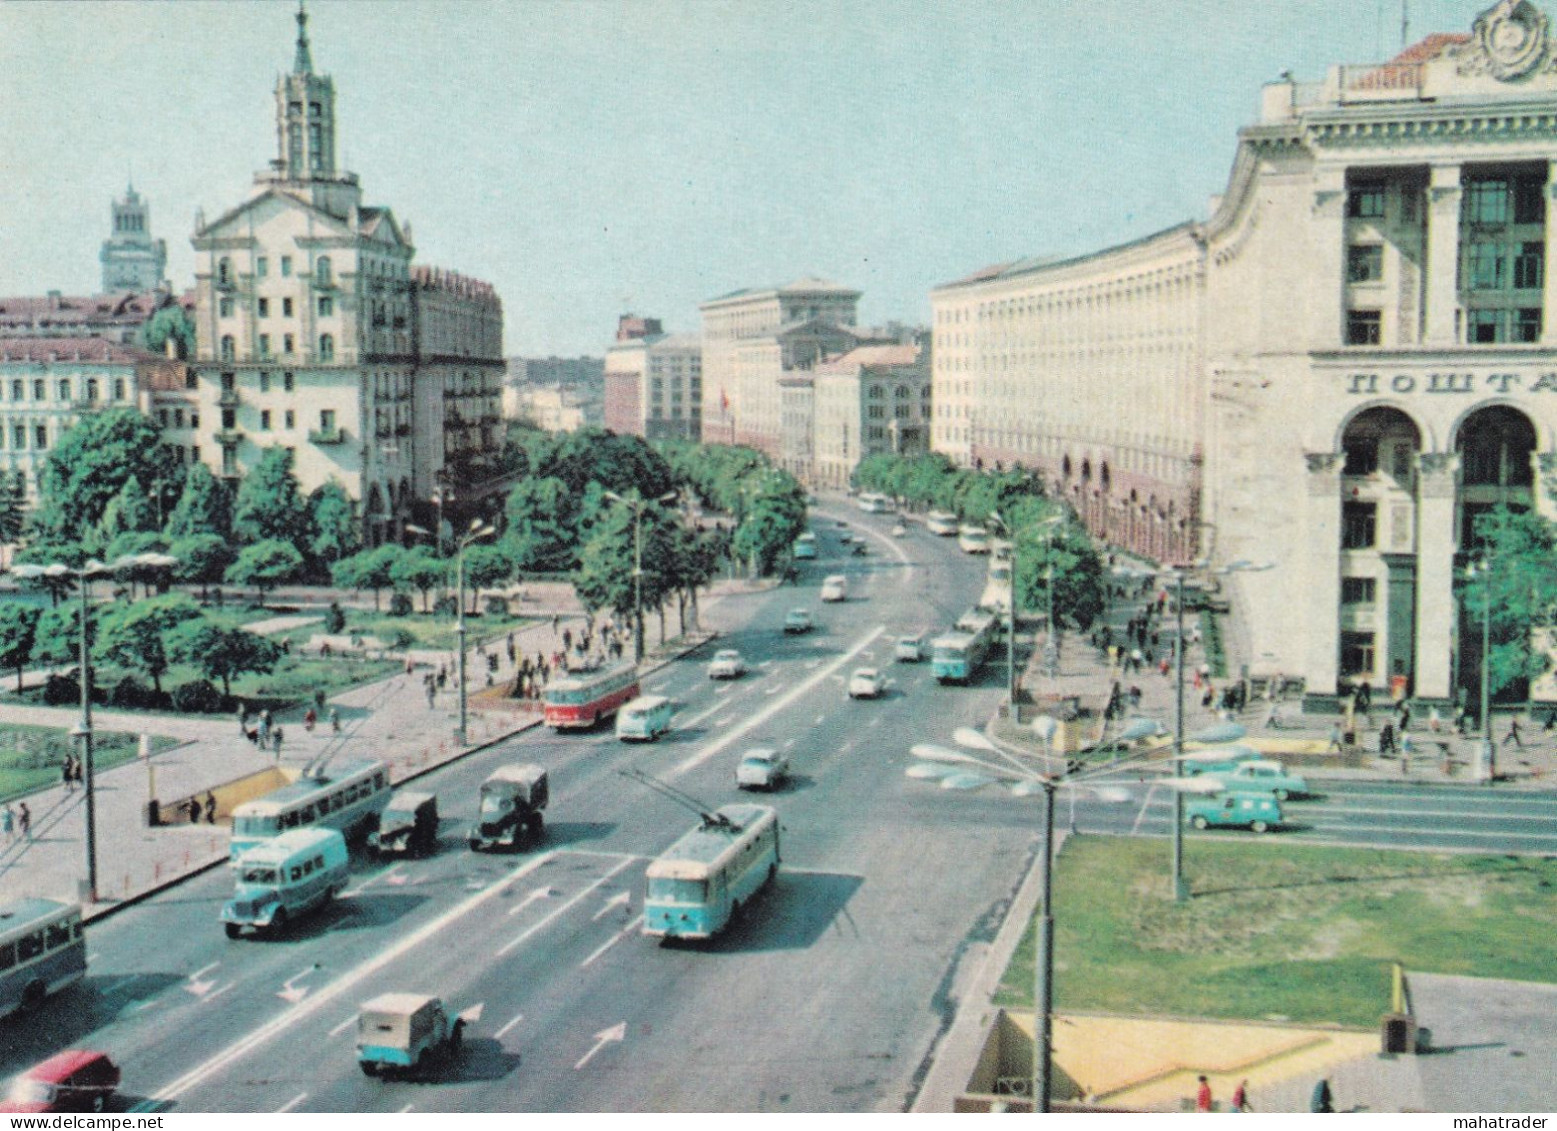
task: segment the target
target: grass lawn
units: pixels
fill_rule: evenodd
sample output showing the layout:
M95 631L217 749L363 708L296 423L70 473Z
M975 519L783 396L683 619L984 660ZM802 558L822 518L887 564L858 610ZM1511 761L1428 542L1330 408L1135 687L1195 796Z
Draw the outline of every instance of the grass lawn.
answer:
M12 799L60 783L61 767L67 754L79 754L79 743L70 737L67 729L5 723L0 725L0 801ZM116 731L103 731L93 728L94 770L100 771L136 758L139 750L139 735ZM153 753L176 745L176 740L165 736L151 735L150 740Z
M1057 860L1055 880L1055 1003L1061 1009L1375 1026L1389 1007L1390 962L1399 961L1412 970L1557 983L1557 860L1311 847L1269 840L1257 844L1193 838L1186 843L1185 866L1194 896L1181 906L1170 899L1170 842L1157 838L1072 837ZM996 995L1000 1004L1032 1008L1034 937L1030 927Z

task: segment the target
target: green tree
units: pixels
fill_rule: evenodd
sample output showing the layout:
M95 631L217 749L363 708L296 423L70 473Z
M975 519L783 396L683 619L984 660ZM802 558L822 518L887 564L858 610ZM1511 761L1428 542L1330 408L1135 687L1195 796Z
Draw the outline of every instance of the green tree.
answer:
M156 693L162 693L161 679L171 663L166 644L169 632L185 622L202 618L200 610L190 598L182 594L172 594L129 604L112 606L100 619L95 652L101 659L151 678Z
M283 654L281 646L273 641L243 629L226 626L206 618L179 627L171 636L170 646L176 659L196 667L207 679L220 679L225 694L231 696L231 680L245 673L265 674L273 670Z
M397 544L387 543L371 550L366 550L336 563L332 568L332 582L337 586L354 590L369 589L373 591L376 613L380 606L380 591L394 584L394 568L406 551Z
M169 339L174 341L174 355L179 359L187 359L193 356L196 343L196 326L182 306L175 302L164 307L143 324L139 333L140 344L151 352L164 353Z
M175 579L184 584L196 584L200 586L202 600L206 595L208 586L222 582L226 570L235 561L236 553L228 539L216 533L194 533L180 538L168 547L168 553L179 560L173 571Z
M501 543L519 573L566 572L578 563L579 509L577 497L563 480L551 477L521 480L510 493L505 506L506 532Z
M33 519L40 531L59 538L76 539L99 526L110 504L132 478L144 486L176 482L182 474L174 451L161 441L159 428L152 421L133 409L111 409L84 415L80 421L62 434L39 472L39 500Z
M629 617L634 606L632 526L633 516L629 508L618 506L603 510L580 552L580 564L574 575L574 589L584 608L592 614L606 608L623 618Z
M1490 614L1488 633L1490 647L1487 665L1489 695L1495 697L1506 689L1543 675L1551 665L1550 653L1536 642L1549 640L1553 627L1557 625L1557 526L1537 513L1500 507L1477 517L1474 533L1480 548L1480 563L1472 569L1461 593L1461 601L1477 629L1475 646L1479 648L1483 618Z
M796 481L785 473L773 471L746 481L751 488L740 511L741 519L732 541L732 549L743 560L754 563L757 573L763 576L771 574L781 557L787 554L794 541L805 530L806 518L804 495Z
M233 529L238 538L251 544L279 539L299 549L309 546L313 537L311 518L307 503L302 496L293 469L293 455L284 447L274 446L267 449L259 461L243 480L234 503Z
M1051 579L1053 588L1053 608L1057 629L1069 623L1086 632L1103 612L1105 601L1104 564L1094 544L1083 528L1071 522L1045 528L1021 517L1011 520L1018 532L1015 540L1014 583L1019 611L1042 612L1048 610Z
M502 547L488 544L476 544L466 549L464 556L464 567L466 584L471 593L470 608L473 613L479 606L479 596L482 590L496 588L513 579L514 567L512 559Z
M133 476L124 483L120 491L108 504L100 524L101 537L106 544L122 534L156 532L160 525L155 504L142 486L139 479Z
M78 602L72 601L54 606L42 613L37 624L33 655L33 660L48 666L65 666L79 661L80 619L80 607ZM89 650L94 645L96 626L89 616L87 628Z
M361 527L355 504L341 485L333 480L318 488L310 495L309 506L314 534L308 546L310 554L331 566L362 549Z
M129 531L118 535L105 547L104 558L111 563L130 557L146 554L167 554L167 544L162 535L153 531ZM147 594L154 585L165 590L174 573L172 566L138 565L118 569L115 574L116 579L127 584L131 598L138 583Z
M390 565L390 577L397 588L415 589L422 594L424 614L429 611L429 595L432 590L446 583L449 573L449 564L426 547L420 546L406 552Z
M0 550L16 544L24 532L28 515L24 474L20 469L0 470Z
M303 569L304 559L293 545L280 539L269 539L244 548L223 576L228 583L239 585L253 585L258 592L260 608L264 605L265 595L279 585L296 579Z
M166 531L169 538L175 541L195 535L214 534L225 539L230 537L232 532L232 498L228 489L203 463L190 464L185 476L182 492L168 520Z
M41 611L37 606L16 601L0 604L0 667L15 668L17 676L17 691L22 691L22 679L25 667L33 653Z
M45 566L59 564L78 570L84 566L90 555L80 542L50 531L41 531L13 555L13 563ZM63 597L75 591L77 583L72 576L66 576L19 579L23 590L48 592L53 606L58 606Z

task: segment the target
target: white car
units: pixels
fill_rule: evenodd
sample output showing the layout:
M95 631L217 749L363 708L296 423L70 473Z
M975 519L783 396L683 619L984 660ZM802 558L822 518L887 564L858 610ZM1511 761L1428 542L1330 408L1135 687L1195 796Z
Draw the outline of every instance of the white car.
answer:
M820 598L823 602L841 602L846 600L848 587L846 577L842 575L831 575L824 579L821 591Z
M924 659L925 647L924 633L905 635L898 638L894 647L894 656L897 661L910 662L919 662Z
M786 756L774 749L765 747L748 750L742 757L736 769L736 788L771 790L777 788L788 776L788 762Z
M908 533L908 527L903 522L898 522L892 527L891 532L892 536L897 537L905 537Z
M733 649L725 649L717 652L709 666L708 673L710 679L733 679L742 676L747 669L739 652Z
M784 634L805 634L813 629L813 621L809 611L802 608L791 609L786 615L783 626Z
M885 687L885 678L877 669L861 668L854 671L848 683L848 695L850 699L868 698L873 699L880 696Z

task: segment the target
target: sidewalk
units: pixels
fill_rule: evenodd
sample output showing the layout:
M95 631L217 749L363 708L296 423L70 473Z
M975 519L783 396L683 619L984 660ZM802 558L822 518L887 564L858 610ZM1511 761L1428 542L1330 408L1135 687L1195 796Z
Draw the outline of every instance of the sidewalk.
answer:
M31 839L16 834L0 847L0 903L31 895L82 902L87 919L105 914L227 859L227 823L148 826L146 818L152 780L162 803L198 794L279 763L297 769L324 753L380 758L390 764L392 781L399 783L539 724L538 707L506 699L497 710L469 709L468 745L456 745L457 695L452 678L430 709L422 686L427 667L451 662L449 651L414 653L417 670L345 692L330 700L341 718L342 735L330 734L327 710L311 734L304 729L302 707L276 717L286 736L279 758L244 739L234 718L158 715L97 710L93 715L94 730L165 735L182 741L146 761L127 763L96 774L94 793L98 879L97 902L86 901L81 890L86 873L84 793L53 786L25 798L32 814ZM534 611L544 619L514 634L517 656L559 651L561 629L577 630L583 621L572 603L558 608L558 633L553 634L550 607ZM652 648L658 634L651 619L646 631L645 675L715 636L708 630ZM80 720L78 709L20 706L12 702L3 706L7 721L71 728ZM472 637L467 661L469 698L485 689L487 668L479 653L482 641ZM717 584L701 596L704 623L722 598L752 590L738 582ZM496 683L512 682L515 672L506 655L506 633L484 643L500 657Z

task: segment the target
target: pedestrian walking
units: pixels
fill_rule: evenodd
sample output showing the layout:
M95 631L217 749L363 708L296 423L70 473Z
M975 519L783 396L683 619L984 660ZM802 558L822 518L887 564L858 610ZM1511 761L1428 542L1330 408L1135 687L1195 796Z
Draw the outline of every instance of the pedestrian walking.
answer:
M74 782L73 763L73 758L67 755L62 764L61 770L63 789L68 793L72 791Z
M284 739L282 727L277 726L272 729L271 736L275 759L279 761Z
M200 822L200 806L198 800L192 797L181 807L187 816L189 823L196 824Z
M551 619L551 629L554 637L557 635L560 622L560 618L558 614L554 613Z
M317 722L317 714L314 708L310 707L306 711L303 719L306 732L312 733Z
M248 716L246 711L241 705L236 711L236 716L240 731L244 737L248 737L249 731L247 720Z
M436 692L436 687L433 682L429 681L424 684L424 688L428 707L430 709L434 707Z
M31 841L31 812L26 802L20 802L18 810L18 821L21 837L26 840Z
M1279 729L1280 725L1279 712L1279 704L1274 700L1268 700L1262 725L1264 729Z
M1331 727L1326 753L1333 751L1339 753L1344 753L1342 724L1338 721Z
M1212 1093L1207 1076L1201 1074L1198 1078L1198 1087L1196 1095L1196 1111L1202 1113L1208 1113L1212 1111Z
M1518 720L1516 716L1510 720L1509 729L1502 741L1502 745L1506 745L1511 741L1517 749L1522 749L1522 744Z
M1395 732L1393 726L1388 720L1382 724L1379 734L1378 752L1381 757L1388 756L1393 756L1396 752Z
M207 824L215 825L216 809L216 801L214 797L214 792L208 791L204 806L204 817Z
M338 735L341 733L341 725L339 713L337 708L333 706L329 709L328 715L333 734Z
M3 833L4 839L7 844L11 843L15 835L16 814L8 802L0 813L0 833Z
M1438 707L1434 706L1429 709L1428 723L1429 731L1434 734L1440 733L1442 728L1442 718Z
M1231 1102L1232 1111L1242 1113L1251 1112L1248 1096L1247 1079L1241 1079L1234 1091Z
M1322 1077L1315 1085L1311 1094L1310 1113L1333 1113L1335 1109L1333 1095L1328 1079Z
M258 743L262 748L269 743L272 720L270 711L265 709L260 712L258 727Z

